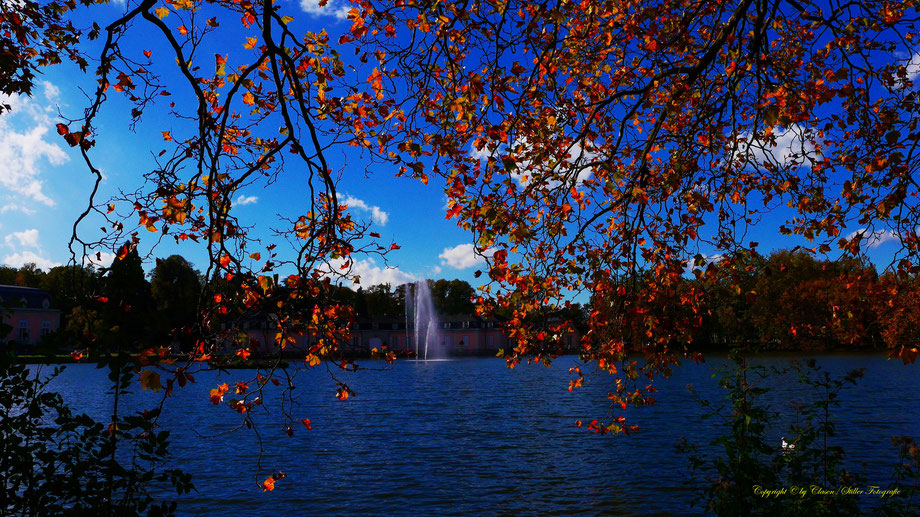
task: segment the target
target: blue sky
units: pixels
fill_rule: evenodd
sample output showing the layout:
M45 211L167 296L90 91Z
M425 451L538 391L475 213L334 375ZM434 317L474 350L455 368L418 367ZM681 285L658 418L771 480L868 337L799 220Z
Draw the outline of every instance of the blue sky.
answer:
M48 69L38 80L32 98L8 98L13 112L0 115L0 221L0 263L17 267L32 261L44 269L68 262L70 255L67 245L73 221L85 207L93 179L76 150L69 148L53 127L60 121L58 113L76 115L88 101L84 93L93 90L94 76L84 76L68 64ZM425 278L460 278L478 286L481 282L472 275L483 262L473 253L473 237L445 218L446 197L436 177L426 186L416 180L394 177L394 171L383 167L366 176L366 165L345 150L329 153L335 169L343 175L338 191L356 218L372 223L370 231L381 233L383 243L396 242L402 247L388 255L389 268L381 259L362 259L355 263L354 273L360 275L364 286L385 282L398 283ZM136 134L128 130L127 104L114 97L97 122L100 132L97 145L91 153L105 176L97 201L101 201L117 193L117 189L133 190L141 185L141 176L153 166L152 156L159 150L160 131L182 126L159 109L146 114ZM235 211L250 223L264 229L277 221L277 214L292 215L284 209L298 197L297 185L283 180L267 188L242 189L235 198ZM333 2L321 9L314 0L302 0L296 20L298 30L318 30L325 27L334 37L348 26L342 6ZM760 243L760 252L809 244L803 240L780 239L775 230L785 217L767 217L749 236ZM164 242L152 253L160 258L178 252L203 270L206 258L203 247L189 243L180 247ZM878 264L884 265L897 246L895 235L880 233L870 240L869 256ZM124 12L124 3L113 2L95 9L102 22L116 18ZM81 226L81 233L88 241L98 236L100 221L89 220ZM148 252L153 241L150 235L142 235L141 252ZM101 249L103 266L111 262L112 250ZM782 145L774 151L775 156L782 157Z
M9 98L13 112L0 115L0 157L5 164L0 174L0 263L16 267L32 261L44 269L68 262L70 255L67 245L72 223L85 207L93 180L77 151L67 146L55 129L59 113L75 115L87 103L83 91L92 92L94 80L66 64L48 69L39 78L32 98ZM462 278L474 283L473 272L480 263L472 249L472 237L444 218L446 197L435 180L426 187L416 180L394 177L393 171L380 171L366 177L364 163L346 163L344 152L333 151L330 156L343 176L338 191L355 218L371 223L370 230L382 234L382 242L397 242L402 248L387 255L388 266L380 258L356 261L354 273L361 275L362 286L385 282L398 283L424 278ZM116 194L119 188L131 191L141 185L141 175L153 166L152 155L158 151L159 131L181 124L155 112L146 115L136 134L128 131L125 104L114 96L96 124L100 129L97 145L91 152L104 177L98 202ZM261 229L273 224L290 200L299 196L295 186L283 181L267 188L243 189L235 198L235 211ZM320 9L316 2L304 1L299 4L303 12L296 21L312 31L326 26L333 35L348 27L342 7L334 3ZM163 241L153 253L160 257L179 252L202 270L207 258L201 245L177 245ZM125 4L116 2L100 7L96 14L113 19L122 14ZM100 221L90 220L81 225L81 235L89 240L99 235ZM141 253L149 251L153 236L142 234ZM112 249L100 249L103 266L111 262Z

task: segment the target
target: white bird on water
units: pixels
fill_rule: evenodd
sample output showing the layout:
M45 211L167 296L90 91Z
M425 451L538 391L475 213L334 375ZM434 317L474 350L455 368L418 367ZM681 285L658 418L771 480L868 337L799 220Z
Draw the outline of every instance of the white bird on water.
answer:
M784 437L781 437L781 447L784 453L784 454L788 454L794 451L795 447L795 443L788 443L786 442Z

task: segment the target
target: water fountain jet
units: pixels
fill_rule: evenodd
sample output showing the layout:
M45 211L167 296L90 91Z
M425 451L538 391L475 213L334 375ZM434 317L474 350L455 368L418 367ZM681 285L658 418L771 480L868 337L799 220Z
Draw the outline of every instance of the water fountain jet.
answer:
M406 301L406 319L412 321L414 326L413 334L415 341L415 359L438 359L443 357L446 352L441 345L440 323L432 301L430 289L427 280L421 280L413 284L408 284L407 288L411 287L411 294L407 294Z

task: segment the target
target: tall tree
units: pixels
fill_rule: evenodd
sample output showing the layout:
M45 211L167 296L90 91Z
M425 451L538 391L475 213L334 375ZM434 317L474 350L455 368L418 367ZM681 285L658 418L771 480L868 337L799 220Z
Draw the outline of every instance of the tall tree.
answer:
M16 281L17 269L9 266L4 265L0 265L0 285L16 285Z
M39 288L42 284L45 272L34 263L26 263L17 270L15 282L17 286Z
M156 264L151 273L150 287L159 320L158 336L163 338L172 334L186 349L190 348L193 325L199 320L198 309L201 290L200 274L183 256L172 255L163 260L157 259Z
M136 248L129 243L125 243L122 248L123 255L114 259L105 276L104 286L106 319L115 331L111 339L123 350L132 346L147 344L150 339L150 330L154 327L151 317L153 306L151 299L150 285L146 280L141 259Z
M41 288L48 292L52 297L52 302L55 308L60 309L62 314L66 317L77 306L96 296L101 294L101 285L100 274L93 267L75 266L57 266L50 269L41 280Z
M440 279L432 283L430 287L432 296L432 300L438 313L448 315L471 315L474 311L474 305L471 299L475 291L469 283L461 280L449 280Z

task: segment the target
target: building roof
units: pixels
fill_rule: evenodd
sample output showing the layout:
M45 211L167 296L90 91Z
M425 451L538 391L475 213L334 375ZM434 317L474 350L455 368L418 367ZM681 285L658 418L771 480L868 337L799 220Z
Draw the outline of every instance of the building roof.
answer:
M10 308L47 309L52 309L50 294L40 289L8 285L0 285L0 304Z

